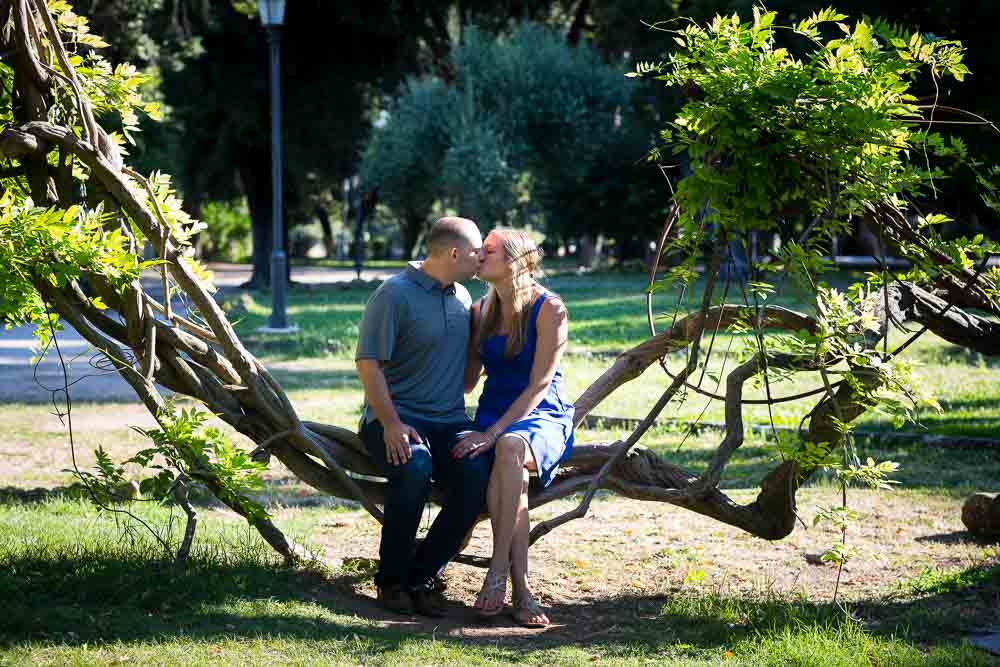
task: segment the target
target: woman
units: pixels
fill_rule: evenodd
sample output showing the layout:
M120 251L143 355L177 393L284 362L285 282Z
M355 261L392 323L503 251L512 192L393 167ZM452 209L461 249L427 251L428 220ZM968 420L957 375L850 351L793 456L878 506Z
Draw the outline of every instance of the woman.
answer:
M504 608L508 575L513 583L513 620L527 627L545 627L550 621L537 604L528 587L527 553L529 536L528 491L529 472L536 472L544 486L550 484L559 463L569 455L573 441L573 406L566 400L558 365L567 340L568 322L566 310L558 296L545 290L532 279L540 264L540 251L525 233L510 229L493 230L483 243L479 277L491 285L486 296L472 307L472 332L465 378L465 392L473 391L484 367L487 377L476 415L477 431L467 436L455 446L455 456L481 456L495 448L495 459L486 496L493 530L493 552L490 566L475 606L481 616L493 616Z

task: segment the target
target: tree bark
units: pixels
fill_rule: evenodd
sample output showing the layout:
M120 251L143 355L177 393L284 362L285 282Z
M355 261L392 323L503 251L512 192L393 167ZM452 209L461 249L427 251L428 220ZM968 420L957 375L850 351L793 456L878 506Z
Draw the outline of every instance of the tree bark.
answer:
M967 499L963 506L962 513L962 521L968 530L978 536L988 538L1000 537L1000 493L977 493Z
M325 250L328 259L333 259L336 255L336 242L334 237L328 212L324 206L316 206L315 213L320 223L322 231Z
M412 212L408 212L404 219L402 227L402 236L403 258L408 261L414 258L416 247L424 230L424 226L426 221L426 217Z
M576 46L580 41L586 21L587 15L590 10L591 0L579 0L570 25L567 32L567 43L571 46Z
M273 222L272 217L272 196L269 170L266 162L248 159L247 163L240 166L240 177L245 189L251 221L252 263L253 268L250 280L241 286L248 288L257 289L270 286L270 253Z

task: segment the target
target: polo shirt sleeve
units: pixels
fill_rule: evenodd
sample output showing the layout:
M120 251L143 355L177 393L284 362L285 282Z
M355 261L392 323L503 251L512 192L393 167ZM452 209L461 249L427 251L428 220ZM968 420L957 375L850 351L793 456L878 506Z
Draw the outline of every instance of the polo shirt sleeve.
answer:
M366 307L360 325L355 360L372 359L380 361L389 361L395 348L400 319L400 311L403 305L387 280L373 294Z

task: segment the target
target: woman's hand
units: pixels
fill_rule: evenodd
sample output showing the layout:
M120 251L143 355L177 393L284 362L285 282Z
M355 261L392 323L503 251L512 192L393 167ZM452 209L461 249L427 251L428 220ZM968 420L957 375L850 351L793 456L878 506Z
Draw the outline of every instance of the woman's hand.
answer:
M474 431L469 433L453 447L452 454L453 458L465 458L463 457L475 458L488 451L494 447L497 437L488 432L482 432Z

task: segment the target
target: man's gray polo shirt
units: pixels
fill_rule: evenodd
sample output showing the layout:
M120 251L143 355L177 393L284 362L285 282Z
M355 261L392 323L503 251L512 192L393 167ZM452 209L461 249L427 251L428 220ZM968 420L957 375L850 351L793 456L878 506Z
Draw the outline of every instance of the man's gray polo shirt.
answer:
M457 283L446 287L411 263L406 270L387 279L371 296L361 322L355 359L372 359L384 362L382 368L394 406L404 421L408 417L435 422L458 422L466 420L463 381L469 335L471 299L467 290ZM371 421L375 416L365 403L362 421Z

